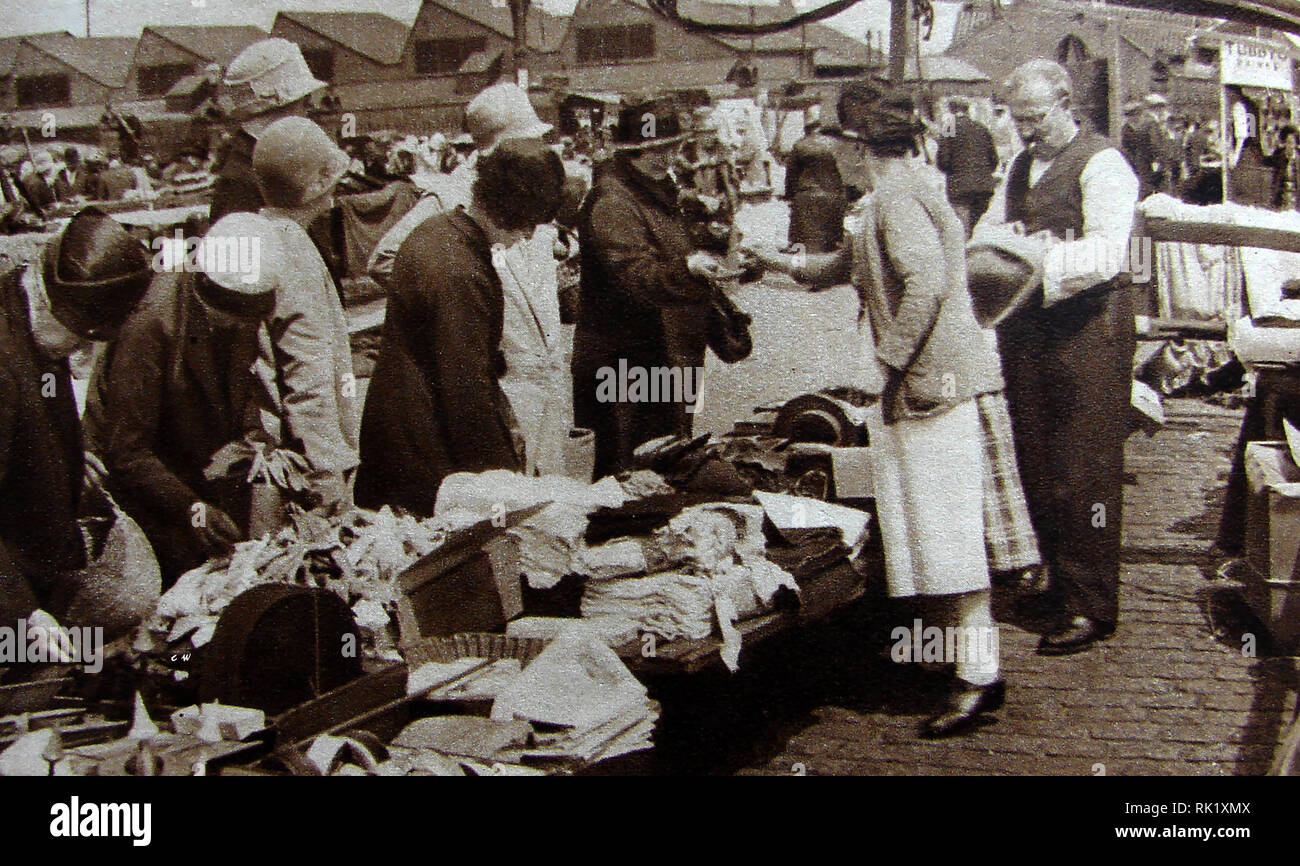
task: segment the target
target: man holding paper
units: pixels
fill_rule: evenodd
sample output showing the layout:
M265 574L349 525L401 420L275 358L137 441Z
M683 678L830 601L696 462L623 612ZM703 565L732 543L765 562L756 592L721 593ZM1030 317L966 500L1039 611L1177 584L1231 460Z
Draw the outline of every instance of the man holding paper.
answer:
M1049 598L1058 605L1059 621L1040 641L1039 653L1052 655L1080 652L1112 633L1117 623L1124 444L1127 434L1135 335L1128 274L1123 274L1140 182L1122 154L1103 136L1081 130L1071 111L1072 86L1066 69L1048 60L1032 60L1017 68L1005 85L1013 119L1026 147L1015 159L973 235L976 242L1012 228L1042 242L1043 293L1003 320L997 330L1020 470L1047 567Z

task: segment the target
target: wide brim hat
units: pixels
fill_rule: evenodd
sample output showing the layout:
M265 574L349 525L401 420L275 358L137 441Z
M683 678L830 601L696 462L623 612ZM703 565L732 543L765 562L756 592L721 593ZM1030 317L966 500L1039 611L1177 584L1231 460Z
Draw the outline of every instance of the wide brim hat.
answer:
M995 327L1019 309L1031 302L1042 290L1041 243L1022 236L1008 233L971 241L966 248L967 277L968 287L977 321L984 328Z
M52 314L66 328L81 337L99 341L111 339L146 292L153 274L150 257L144 246L103 210L90 206L74 215L62 232L47 242L41 257L42 278Z

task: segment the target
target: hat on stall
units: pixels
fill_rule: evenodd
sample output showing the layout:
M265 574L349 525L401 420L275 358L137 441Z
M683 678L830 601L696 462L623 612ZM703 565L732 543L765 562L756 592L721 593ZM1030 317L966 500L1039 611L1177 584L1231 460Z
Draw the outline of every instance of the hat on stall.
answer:
M64 230L47 243L42 253L42 276L51 311L60 323L81 337L96 340L111 340L147 289L152 277L150 257L145 248L103 210L89 206L73 216Z
M200 269L196 283L196 295L209 307L238 318L256 320L266 318L274 309L279 278L277 267L284 259L278 231L267 217L247 212L237 212L225 216L212 225L202 240L198 253Z
M292 116L279 119L266 128L259 137L252 156L252 166L257 184L267 204L276 207L299 207L326 195L350 168L351 160L345 152L334 143L319 125L307 118Z
M976 319L982 327L993 328L1032 299L1042 286L1042 271L1039 259L1042 254L1040 243L1009 231L981 238L967 244L966 253L968 286Z
M684 140L688 136L682 127L679 108L675 100L668 98L660 98L631 104L620 110L612 141L617 151L634 151L670 145Z
M552 129L552 125L544 122L539 118L524 89L515 84L506 82L489 86L477 95L466 107L466 129L478 149L482 151L489 150L502 140L516 138L540 138Z

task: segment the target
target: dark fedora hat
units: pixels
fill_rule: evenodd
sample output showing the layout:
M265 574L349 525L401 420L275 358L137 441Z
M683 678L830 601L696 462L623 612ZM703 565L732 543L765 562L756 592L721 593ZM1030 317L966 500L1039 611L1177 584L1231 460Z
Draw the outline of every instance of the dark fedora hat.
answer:
M59 322L78 335L93 340L111 340L147 289L153 274L146 248L105 212L90 206L74 215L64 230L47 243L42 255L42 275L51 311Z
M1008 232L968 242L966 252L968 286L976 318L980 325L986 328L994 327L1031 300L1042 290L1042 273L1040 261L1041 248L1038 242Z
M667 97L634 102L619 110L617 126L614 131L613 144L617 150L629 151L667 145L683 141L688 135L682 125L679 106L674 99Z

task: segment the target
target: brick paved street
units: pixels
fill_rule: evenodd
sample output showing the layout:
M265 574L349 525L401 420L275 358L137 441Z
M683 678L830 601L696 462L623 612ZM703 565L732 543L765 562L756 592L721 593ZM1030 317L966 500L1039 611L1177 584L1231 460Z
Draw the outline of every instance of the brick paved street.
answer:
M772 774L850 774L1255 775L1265 773L1296 706L1294 661L1272 656L1262 637L1257 658L1243 655L1241 634L1255 631L1234 585L1213 579L1213 563L1205 554L1212 540L1240 413L1187 400L1169 402L1169 425L1150 439L1138 433L1129 441L1121 627L1113 639L1085 654L1052 659L1035 655L1036 633L1003 622L1002 657L1010 692L996 722L963 737L936 743L916 739L915 729L941 699L943 678L887 659L889 630L896 624L910 624L912 614L876 597L835 622L747 649L739 675L704 675L662 687L666 709L653 770L670 772Z

